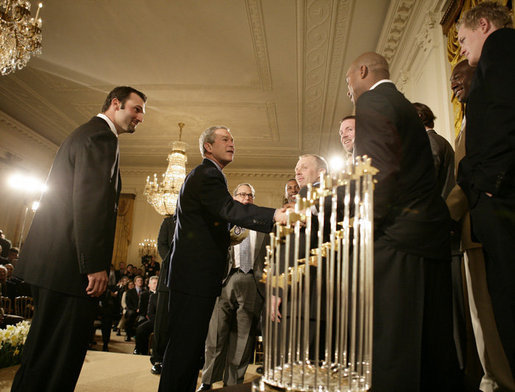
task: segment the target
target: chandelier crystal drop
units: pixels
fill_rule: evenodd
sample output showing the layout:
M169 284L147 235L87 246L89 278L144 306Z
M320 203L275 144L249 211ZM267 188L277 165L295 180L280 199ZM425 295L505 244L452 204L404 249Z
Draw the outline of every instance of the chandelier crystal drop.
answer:
M32 56L41 54L42 42L42 35L41 31L42 21L38 14L43 4L39 3L35 18L30 15L31 3L27 0L0 0L0 71L3 76L25 67Z
M162 174L162 180L160 184L155 173L152 181L147 177L144 193L148 203L152 205L159 214L164 215L173 215L175 211L180 189L184 181L186 174L186 164L187 160L186 149L186 143L181 141L182 129L185 123L178 123L179 129L179 141L172 142L172 150L168 157L168 166L166 172Z

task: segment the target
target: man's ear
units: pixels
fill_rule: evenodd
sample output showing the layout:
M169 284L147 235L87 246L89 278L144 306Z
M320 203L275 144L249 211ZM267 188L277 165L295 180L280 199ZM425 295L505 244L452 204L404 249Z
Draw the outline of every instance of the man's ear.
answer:
M365 79L367 77L368 73L368 67L365 65L361 65L360 68L360 75L361 79Z
M204 143L204 148L206 151L211 153L212 151L212 144L207 142Z
M478 27L482 33L486 33L490 31L493 26L491 22L488 19L484 18L480 18L479 21Z
M119 110L121 107L121 103L118 98L114 97L116 98L113 98L111 102L111 106L114 107L115 110Z

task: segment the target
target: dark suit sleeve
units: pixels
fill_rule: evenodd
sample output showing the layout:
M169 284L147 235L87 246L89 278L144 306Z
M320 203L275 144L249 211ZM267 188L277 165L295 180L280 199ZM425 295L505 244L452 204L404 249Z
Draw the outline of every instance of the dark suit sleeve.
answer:
M234 200L228 191L222 174L214 167L210 167L205 170L199 197L202 206L213 215L221 218L226 221L248 229L263 232L271 232L273 225L273 219L275 211L273 208L259 207L252 204L245 205Z
M375 177L377 181L374 193L374 219L377 223L384 220L395 200L398 179L400 171L402 153L401 148L401 141L394 120L393 111L386 99L372 90L363 94L357 101L356 110L356 132L355 147L356 155L366 155L372 158L372 165L380 170Z
M488 101L488 110L484 113L486 126L482 150L484 154L478 169L474 173L472 182L478 190L497 194L501 191L507 174L513 176L515 168L515 101L513 97L513 92L515 88L515 56L511 51L512 45L507 43L506 39L513 39L513 34L508 35L509 31L502 31L506 36L494 37L499 39L487 41L484 46L480 61L480 66L477 72L481 72L483 80L483 85L486 91L486 97L479 97Z
M113 222L113 211L115 207L115 192L114 185L111 181L111 171L114 164L116 153L116 139L112 133L103 132L91 137L84 143L77 143L75 157L73 191L73 228L78 256L80 273L87 274L108 269L111 259L106 260L106 249L112 248L113 238L108 238Z

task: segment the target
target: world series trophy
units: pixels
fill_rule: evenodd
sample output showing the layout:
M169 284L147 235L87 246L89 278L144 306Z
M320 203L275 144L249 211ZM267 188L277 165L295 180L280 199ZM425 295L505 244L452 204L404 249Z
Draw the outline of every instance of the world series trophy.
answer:
M287 225L277 225L271 236L266 258L263 279L266 283L266 309L264 335L264 373L262 378L253 384L253 391L366 391L371 388L372 360L373 272L373 176L378 172L371 164L371 160L365 156L358 158L341 172L321 177L319 188L308 185L306 197L298 197L294 211L290 212Z

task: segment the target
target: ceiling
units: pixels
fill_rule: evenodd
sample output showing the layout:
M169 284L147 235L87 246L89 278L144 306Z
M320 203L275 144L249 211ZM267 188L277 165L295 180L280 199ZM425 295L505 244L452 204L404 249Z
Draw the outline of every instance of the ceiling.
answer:
M354 110L346 94L345 73L352 60L363 52L376 49L390 0L72 0L43 0L43 54L31 60L28 67L11 75L0 77L0 109L44 138L58 146L73 129L98 112L108 92L116 85L130 85L144 92L148 97L145 120L133 135L122 135L120 142L122 168L164 169L171 142L178 138L178 122L185 122L183 140L188 143L189 166L199 164L198 135L211 125L225 125L231 128L236 143L236 157L227 170L291 172L300 153L316 153L326 156L341 151L337 134L340 119Z

